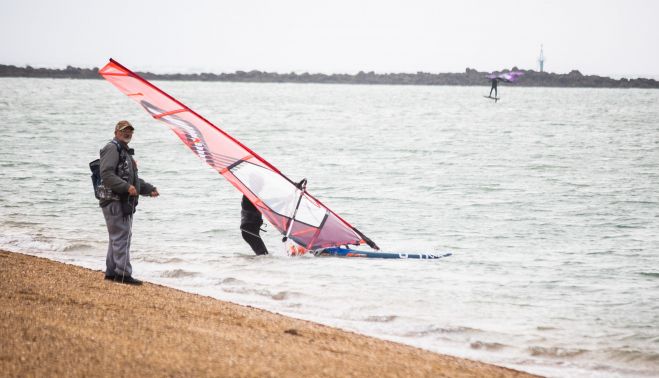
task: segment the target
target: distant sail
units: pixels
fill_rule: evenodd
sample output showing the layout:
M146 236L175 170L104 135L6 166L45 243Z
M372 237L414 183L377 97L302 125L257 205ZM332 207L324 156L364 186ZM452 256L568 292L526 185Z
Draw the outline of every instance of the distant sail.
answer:
M498 74L491 74L487 76L489 79L493 79L497 78L504 81L509 82L513 82L520 78L520 77L524 75L524 73L520 71L512 71L510 72Z
M376 249L379 249L372 241L304 190L298 189L294 182L284 175L279 170L240 142L177 100L117 62L111 59L109 63L99 71L102 76L122 92L140 104L153 118L163 122L201 159L216 170L251 201L272 225L285 236L292 222L289 238L308 249L313 249L350 244L354 245L367 244ZM298 213L294 212L299 200Z

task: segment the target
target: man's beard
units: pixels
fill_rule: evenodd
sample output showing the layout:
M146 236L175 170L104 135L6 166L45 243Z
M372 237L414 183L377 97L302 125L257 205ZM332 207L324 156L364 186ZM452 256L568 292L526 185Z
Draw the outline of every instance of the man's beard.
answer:
M133 137L121 137L120 140L125 143L128 144L129 144L132 138Z

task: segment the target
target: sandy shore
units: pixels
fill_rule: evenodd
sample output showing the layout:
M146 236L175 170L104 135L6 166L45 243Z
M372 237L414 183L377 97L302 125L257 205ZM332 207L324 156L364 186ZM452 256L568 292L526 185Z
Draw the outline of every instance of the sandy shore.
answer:
M305 321L293 319L266 311L225 302L149 283L136 287L103 280L104 273L31 256L0 251L0 370L3 376L196 376L357 377L389 376L402 377L526 377L532 375L484 363L437 354L412 347L347 332Z

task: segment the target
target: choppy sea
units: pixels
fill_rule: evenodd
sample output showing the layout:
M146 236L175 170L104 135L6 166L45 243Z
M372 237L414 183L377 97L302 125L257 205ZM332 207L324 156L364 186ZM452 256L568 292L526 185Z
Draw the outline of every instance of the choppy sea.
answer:
M132 142L142 177L160 188L161 198L142 198L135 218L132 260L136 278L451 355L480 360L548 376L659 376L659 91L627 89L498 88L503 99L496 104L484 97L489 87L461 87L155 82L161 87L260 154L292 179L308 178L310 192L388 251L452 252L454 256L434 261L288 257L273 227L264 236L271 255L256 258L239 234L240 194L216 172L206 166L167 129L104 80L0 79L0 247L99 270L104 269L107 235L103 217L92 192L88 164L112 135L115 122L128 118L137 128Z

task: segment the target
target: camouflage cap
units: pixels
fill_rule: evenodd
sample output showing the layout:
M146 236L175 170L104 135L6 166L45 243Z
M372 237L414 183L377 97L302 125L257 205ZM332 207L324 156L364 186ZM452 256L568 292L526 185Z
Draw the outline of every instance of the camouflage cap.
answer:
M134 127L128 121L124 120L123 120L121 121L120 121L116 124L115 131L122 131L129 128L133 130L134 130Z

